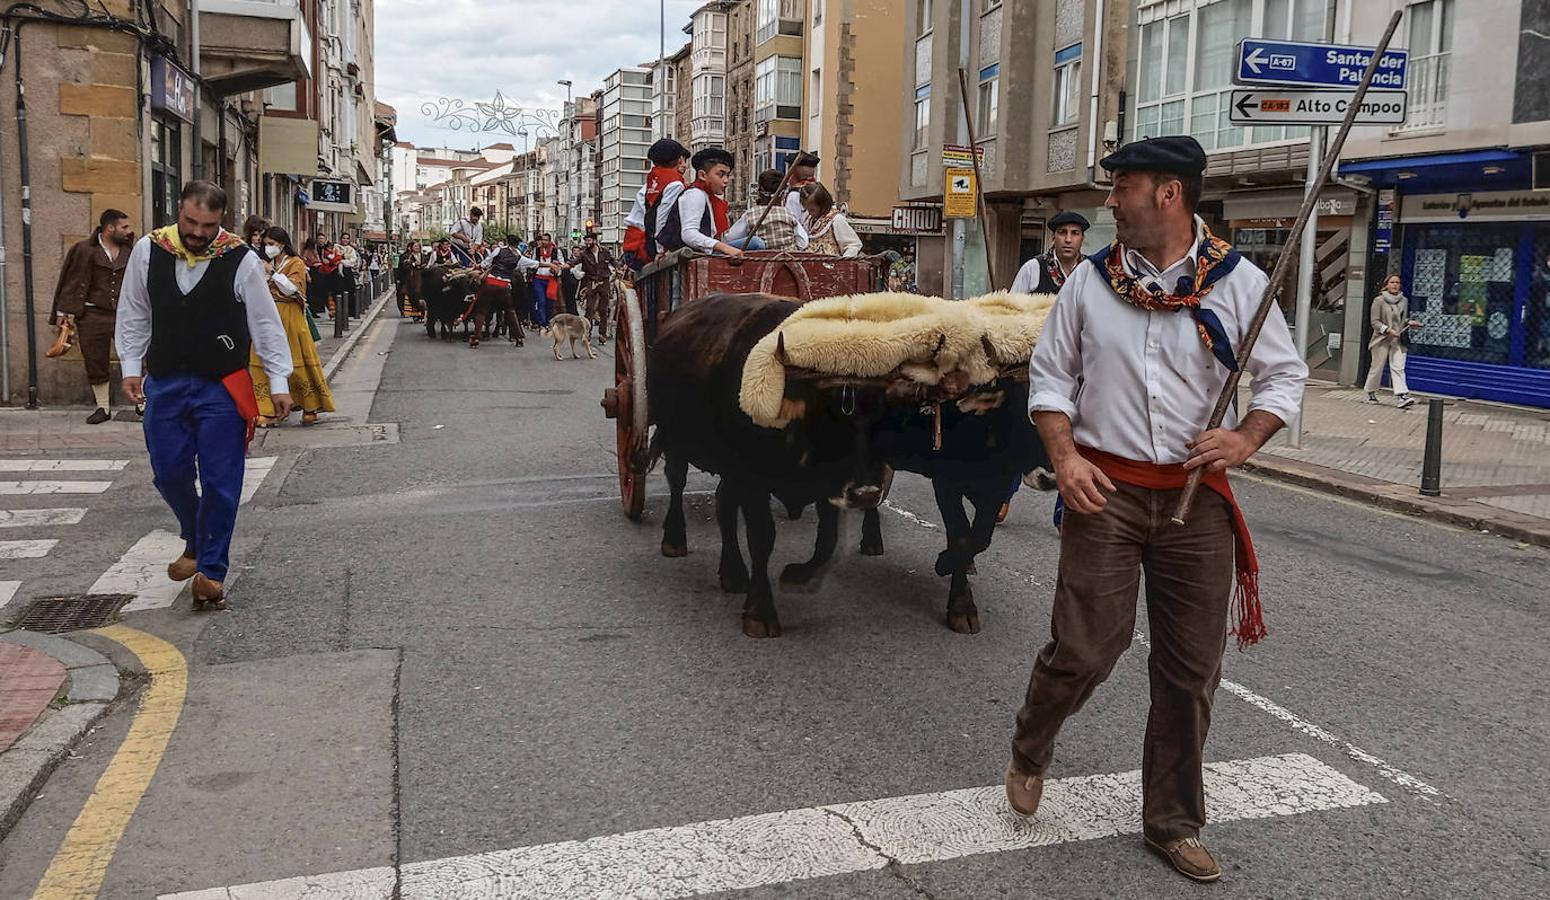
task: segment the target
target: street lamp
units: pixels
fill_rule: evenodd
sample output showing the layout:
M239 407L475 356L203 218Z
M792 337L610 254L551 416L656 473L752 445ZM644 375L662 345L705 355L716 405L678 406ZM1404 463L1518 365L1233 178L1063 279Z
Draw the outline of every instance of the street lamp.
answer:
M566 79L557 80L557 84L566 87L567 91L567 104L572 103L572 93L573 81Z

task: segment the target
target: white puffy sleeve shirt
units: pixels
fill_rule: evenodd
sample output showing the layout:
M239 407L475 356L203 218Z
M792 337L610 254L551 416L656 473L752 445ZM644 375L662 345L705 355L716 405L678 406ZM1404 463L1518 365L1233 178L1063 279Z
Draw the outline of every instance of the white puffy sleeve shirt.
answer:
M243 305L253 347L272 385L282 390L293 368L289 343L268 285L263 265L256 254L248 252L238 267L235 278L235 296ZM150 236L139 238L132 250L121 288L115 328L115 343L124 378L143 376L143 361L151 340L151 307L147 287L151 249ZM175 277L179 288L186 293L196 286L209 268L209 260L200 260L192 268L179 260L174 266Z
M1163 464L1183 463L1188 457L1186 443L1203 431L1229 373L1204 345L1190 312L1150 312L1129 304L1114 292L1104 272L1085 259L1067 279L1047 320L1030 363L1030 412L1061 412L1071 418L1075 442L1128 459ZM1309 370L1296 352L1284 317L1272 312L1246 365L1253 392L1249 410L1263 409L1286 423L1299 407ZM1254 316L1268 280L1263 271L1244 258L1230 274L1216 284L1201 305L1217 314L1236 352ZM1140 273L1143 284L1173 285L1193 264L1186 258L1160 273L1147 270L1134 255L1125 262L1128 271ZM1229 411L1223 427L1237 426L1236 408Z

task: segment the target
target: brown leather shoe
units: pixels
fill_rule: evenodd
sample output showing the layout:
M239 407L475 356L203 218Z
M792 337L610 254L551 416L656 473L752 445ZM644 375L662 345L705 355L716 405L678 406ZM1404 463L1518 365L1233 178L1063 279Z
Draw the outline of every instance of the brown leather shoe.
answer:
M1221 869L1211 853L1199 839L1191 837L1158 842L1149 838L1145 839L1147 846L1162 856L1180 873L1193 880L1201 882L1213 882L1221 877Z
M197 575L197 558L186 555L182 555L168 566L167 572L170 580L177 582L185 581Z
M226 609L223 584L209 579L203 573L199 573L194 576L192 587L192 608L198 610L207 606L218 609Z
M1005 776L1006 790L1009 804L1014 812L1025 817L1035 816L1042 797L1044 781L1043 776L1031 776L1020 772L1010 763Z

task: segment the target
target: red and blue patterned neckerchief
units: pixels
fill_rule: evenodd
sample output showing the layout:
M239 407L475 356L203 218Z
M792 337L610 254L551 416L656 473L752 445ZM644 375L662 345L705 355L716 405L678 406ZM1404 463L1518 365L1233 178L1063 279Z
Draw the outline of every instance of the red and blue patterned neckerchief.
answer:
M1062 269L1054 249L1050 248L1044 256L1043 262L1052 284L1058 289L1062 288L1068 276Z
M1150 290L1123 269L1124 247L1117 241L1092 257L1093 263L1105 273L1112 288L1120 298L1134 306L1150 312L1174 312L1189 310L1204 345L1230 372L1237 372L1238 366L1229 337L1218 316L1201 304L1216 284L1235 269L1242 256L1227 242L1214 236L1207 227L1202 226L1204 237L1194 254L1195 274L1181 276L1174 294L1165 294L1161 288Z

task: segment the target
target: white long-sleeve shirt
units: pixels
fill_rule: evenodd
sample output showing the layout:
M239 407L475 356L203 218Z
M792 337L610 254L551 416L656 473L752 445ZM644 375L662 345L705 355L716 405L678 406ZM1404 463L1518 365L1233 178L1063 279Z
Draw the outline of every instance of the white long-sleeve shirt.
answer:
M843 214L836 213L830 220L827 228L833 235L840 250L840 257L845 258L853 258L859 256L863 248L862 242L854 228L849 223L847 217ZM815 236L822 236L820 232Z
M1030 363L1030 412L1061 412L1071 419L1075 442L1128 459L1163 464L1183 463L1189 455L1185 444L1204 430L1228 372L1204 344L1188 310L1148 312L1117 296L1104 272L1085 259L1067 279L1047 320ZM1295 351L1285 319L1272 312L1245 366L1254 390L1250 410L1264 410L1287 422L1299 406L1309 370ZM1242 258L1232 273L1216 283L1201 305L1217 314L1236 352L1259 306L1268 278L1257 266ZM1129 251L1122 263L1127 273L1171 293L1181 276L1194 274L1194 248L1189 255L1159 272L1138 253ZM1231 409L1223 427L1237 425L1237 413ZM1203 235L1197 218L1197 243Z
M512 251L519 256L517 270L521 271L538 268L540 264L537 260L530 257L513 248ZM482 268L488 269L502 250L507 248L505 244L499 244L489 251L478 265Z
M664 186L657 209L656 234L660 235L667 213L685 189L683 182L673 181ZM625 225L644 229L647 203L647 189L643 185L638 191L630 212L626 217Z
M243 305L253 346L272 385L284 386L293 368L288 340L271 293L263 265L256 254L247 253L238 267L235 278L236 299ZM147 235L137 241L131 253L122 283L115 329L115 344L124 378L143 376L143 362L152 338L152 317L147 285L151 251L151 239ZM173 267L178 288L185 293L193 291L209 268L209 260L200 260L192 268L178 259Z
M683 192L677 201L681 236L684 245L703 253L715 253L718 241L730 243L745 237L751 225L746 219L741 219L720 236L709 236L700 231L701 224L707 212L710 199L703 189L692 187ZM667 219L659 206L659 221Z

